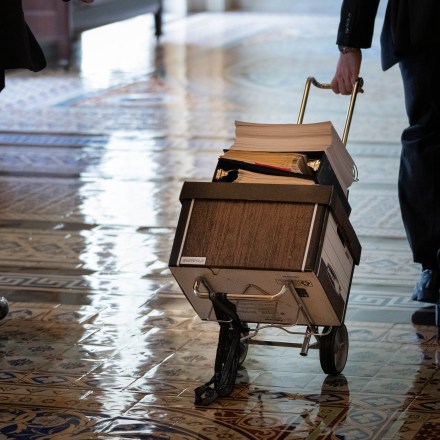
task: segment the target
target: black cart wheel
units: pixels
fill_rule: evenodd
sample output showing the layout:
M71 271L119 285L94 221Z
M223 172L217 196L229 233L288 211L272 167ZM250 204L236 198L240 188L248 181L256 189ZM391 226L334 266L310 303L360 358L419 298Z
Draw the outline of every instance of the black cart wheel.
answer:
M2 297L0 299L0 320L5 318L7 315L9 311L9 307L6 298Z
M239 367L243 364L246 358L248 352L250 341L249 339L245 339L244 341L240 341L239 364L238 362ZM246 323L242 322L242 325L248 330L241 332L241 337L243 337L248 336L249 332L248 327Z
M324 373L336 376L340 374L343 370L347 361L349 345L348 334L345 324L341 326L331 327L325 327L323 333L330 331L327 335L319 337L319 349L321 366Z

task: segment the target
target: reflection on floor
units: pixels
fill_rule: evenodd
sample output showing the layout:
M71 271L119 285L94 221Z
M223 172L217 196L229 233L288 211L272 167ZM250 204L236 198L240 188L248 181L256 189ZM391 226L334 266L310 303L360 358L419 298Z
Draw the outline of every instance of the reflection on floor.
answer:
M210 180L220 151L231 143L235 119L259 122L295 122L305 79L311 73L324 82L330 78L335 61L334 38L338 9L325 15L299 13L264 15L247 13L201 14L169 22L159 46L150 34L150 18L145 16L85 33L80 44L78 68L67 72L49 69L38 75L25 72L10 73L0 99L0 290L9 299L10 313L0 324L0 438L31 439L153 438L158 439L437 439L440 435L440 378L432 308L409 300L420 267L412 263L399 215L396 191L400 130L406 125L398 71L380 72L377 42L364 57L365 94L359 98L347 146L359 167L360 179L350 190L351 220L363 246L361 263L355 272L346 319L350 341L349 359L342 376L331 378L322 373L316 350L303 357L293 348L251 346L232 395L203 408L194 406L194 388L211 379L219 325L200 321L174 282L167 266L180 208L179 193L183 180ZM307 120L332 120L338 128L346 116L342 99L318 90L310 100ZM293 338L273 329L272 336L284 342Z

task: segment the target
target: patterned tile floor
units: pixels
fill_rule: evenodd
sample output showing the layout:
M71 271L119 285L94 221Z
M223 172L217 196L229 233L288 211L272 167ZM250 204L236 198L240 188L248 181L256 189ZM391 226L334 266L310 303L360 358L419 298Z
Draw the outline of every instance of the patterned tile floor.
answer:
M211 180L219 151L231 143L235 119L263 122L295 122L306 76L313 75L322 81L329 81L336 61L334 41L339 1L316 0L324 6L320 14L303 7L288 14L206 13L169 21L159 45L152 37L150 17L144 16L84 33L78 45L78 64L68 72L49 68L39 74L17 71L7 76L7 87L0 96L0 293L9 299L10 313L0 324L0 438L9 439L348 439L438 439L440 435L440 376L432 308L409 299L420 268L412 262L399 214L396 191L400 130L406 125L399 71L380 72L378 38L364 57L365 93L359 97L347 146L359 167L360 179L350 190L351 220L363 247L361 264L356 268L346 318L350 342L348 362L340 377L328 377L322 372L316 350L303 358L295 348L251 346L232 395L203 408L194 405L194 388L211 379L218 336L218 324L201 322L180 292L167 267L180 207L178 196L183 180ZM343 98L317 90L310 98L306 121L331 120L340 128L346 114ZM274 331L274 337L284 342L296 339Z

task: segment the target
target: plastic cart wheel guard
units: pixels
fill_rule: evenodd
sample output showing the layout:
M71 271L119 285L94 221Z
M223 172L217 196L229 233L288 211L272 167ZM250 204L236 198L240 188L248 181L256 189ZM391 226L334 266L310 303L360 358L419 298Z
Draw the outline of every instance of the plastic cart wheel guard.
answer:
M209 296L212 301L217 320L219 321L220 329L215 364L215 372L211 380L204 385L195 389L195 405L208 405L220 397L229 395L233 390L239 365L240 351L240 338L242 334L247 334L248 330L241 322L237 314L235 305L228 300L226 293L210 292Z

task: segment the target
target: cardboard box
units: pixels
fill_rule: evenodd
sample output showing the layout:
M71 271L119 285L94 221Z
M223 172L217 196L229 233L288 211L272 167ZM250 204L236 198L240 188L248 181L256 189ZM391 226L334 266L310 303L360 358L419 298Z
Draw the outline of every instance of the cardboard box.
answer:
M204 182L185 182L180 197L182 207L169 263L170 270L184 293L201 319L206 320L216 320L210 300L195 294L194 287L197 280L204 279L215 292L222 292L230 295L229 299L236 304L239 317L243 321L285 325L308 324L305 309L315 325L342 325L344 318L355 264L359 264L361 247L343 206L333 187L326 185L309 185L243 184ZM208 291L202 281L196 290L199 294ZM286 291L274 299L269 298L284 289Z

